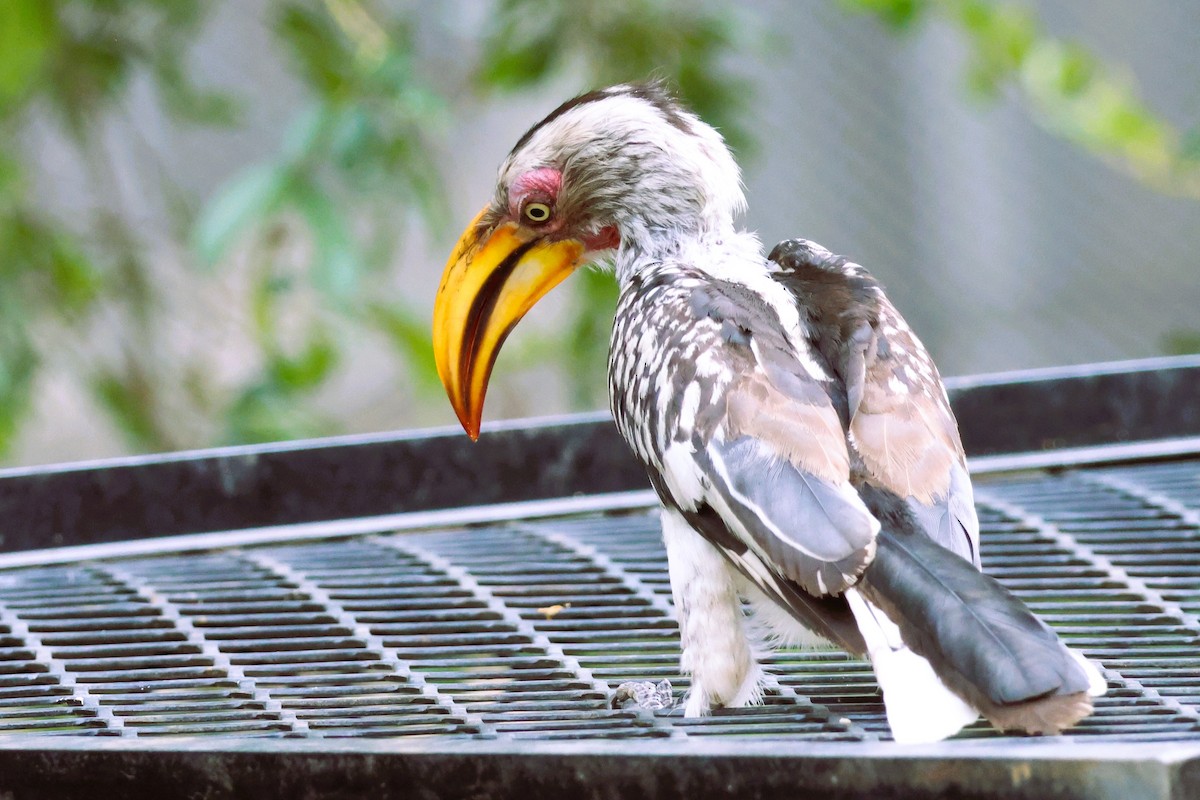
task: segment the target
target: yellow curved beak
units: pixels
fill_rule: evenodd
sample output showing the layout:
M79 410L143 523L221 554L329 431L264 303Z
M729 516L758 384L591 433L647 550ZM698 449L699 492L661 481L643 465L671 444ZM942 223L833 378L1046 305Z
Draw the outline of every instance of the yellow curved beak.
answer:
M433 342L438 373L465 432L474 440L478 439L485 393L492 368L506 337L530 308L577 267L586 248L582 242L571 239L553 241L513 222L504 222L489 232L478 228L483 211L467 227L447 263L435 301L433 323Z

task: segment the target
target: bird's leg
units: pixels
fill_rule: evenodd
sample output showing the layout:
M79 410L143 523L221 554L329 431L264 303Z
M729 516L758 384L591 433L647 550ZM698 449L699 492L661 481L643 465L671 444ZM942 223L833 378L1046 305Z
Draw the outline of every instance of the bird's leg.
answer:
M761 701L761 670L755 658L732 568L718 550L692 529L677 511L663 509L662 525L675 608L680 630L682 650L681 670L691 676L691 688L685 706L685 717L697 717L707 713L715 706L740 707Z

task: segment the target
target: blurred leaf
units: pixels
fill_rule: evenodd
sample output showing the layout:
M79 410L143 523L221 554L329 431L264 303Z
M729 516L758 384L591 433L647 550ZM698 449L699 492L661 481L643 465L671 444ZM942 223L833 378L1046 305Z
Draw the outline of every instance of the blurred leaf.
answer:
M265 350L276 348L276 305L280 298L292 289L294 282L290 277L277 275L270 271L270 263L260 266L260 272L252 285L250 307L257 343Z
M44 0L6 0L6 6L0 16L0 118L15 100L30 92L47 58L55 36L56 22L53 11L55 7Z
M49 263L47 273L55 290L55 302L64 313L81 313L98 297L102 283L100 273L84 252L72 238L60 233L53 233L48 235L42 243Z
M139 449L155 449L160 446L164 439L154 415L155 404L153 400L154 390L151 379L135 365L127 362L125 369L120 371L106 367L100 367L92 377L91 386L94 395L116 423L120 431L133 446Z
M503 90L514 90L544 80L561 59L565 43L562 30L569 24L563 15L570 10L562 2L540 2L536 0L503 0L492 16L494 23L486 38L478 78L486 86Z
M1072 44L1067 44L1061 52L1057 69L1056 81L1059 92L1065 97L1073 97L1081 95L1091 84L1097 73L1097 64L1092 55L1079 46Z
M306 407L306 399L327 381L339 361L336 345L323 329L319 327L310 333L310 338L300 353L295 356L285 355L276 348L268 355L261 377L254 380L241 392L226 412L227 427L225 440L232 443L274 441L330 434L334 427L331 421Z
M224 257L239 236L277 210L288 188L291 176L285 168L277 165L266 164L248 169L219 192L205 207L193 230L193 247L203 262L210 265L217 263Z
M312 333L309 341L299 355L292 357L277 353L272 356L268 364L269 381L278 387L281 393L291 394L311 390L319 386L329 377L339 360L337 348L325 332L319 329Z
M346 108L343 112L335 116L329 141L331 155L343 167L352 166L355 160L377 144L380 137L373 119L364 106L359 105Z
M0 221L0 281L7 281L10 295L19 287L27 294L25 298L53 308L64 317L70 317L80 312L97 296L101 286L100 272L84 253L75 237L26 208L13 211Z
M285 132L280 152L281 160L288 164L298 164L310 158L318 150L319 144L329 125L330 110L324 103L312 103L298 115L288 126Z
M321 95L334 98L343 97L354 83L353 73L355 61L348 42L333 19L326 13L306 3L288 2L280 5L275 27L277 33L289 47L294 63L299 69L303 80Z
M11 307L11 302L0 302L0 453L5 453L12 447L15 438L31 406L33 384L40 361L31 343L18 323L22 316Z
M1200 167L1200 126L1190 129L1183 137L1180 146L1180 153L1182 158L1193 163L1194 167Z
M194 124L230 127L238 122L241 110L239 104L230 96L221 92L201 89L194 85L178 57L163 57L157 59L153 66L156 77L156 86L168 113L175 119Z
M566 336L567 372L577 377L571 385L573 407L587 409L603 405L607 396L607 362L610 334L619 292L618 284L612 275L599 269L592 268L579 271L575 281L574 314Z
M284 2L277 7L276 30L289 47L291 57L316 99L288 128L279 161L289 178L273 206L297 212L315 248L309 262L311 282L334 307L345 314L354 314L365 272L391 263L397 225L384 222L392 236L378 234L359 222L387 202L392 208L417 207L427 223L437 226L444 218L445 201L442 183L431 157L431 127L440 117L443 102L418 82L406 51L409 38L407 19L402 14L376 19L372 8L355 0L327 0L323 3ZM259 324L268 317L271 306L257 301ZM220 232L240 225L214 225ZM254 214L234 214L235 221ZM250 177L250 188L259 185Z
M293 182L289 199L304 217L315 240L318 252L314 265L313 284L335 303L346 304L355 296L363 266L343 212L320 188L302 180Z
M924 12L929 4L927 0L841 0L841 5L850 10L874 14L883 22L890 27L897 29L903 29L909 27L917 20L920 13Z
M1084 81L1077 65L1084 60L1075 48L1051 41L1040 43L1029 56L1020 73L1021 84L1040 113L1043 124L1099 154L1120 158L1133 171L1147 180L1170 180L1173 171L1185 169L1175 135L1164 121L1154 115L1138 101L1132 89L1110 76L1100 76L1093 69Z
M436 366L429 320L424 315L420 315L401 305L378 302L368 305L368 318L372 325L385 334L391 344L408 364L410 377L414 378L416 388L434 396L441 396L442 389Z
M1162 336L1162 348L1163 354L1171 356L1200 354L1200 330L1190 329L1173 329Z
M20 201L21 197L25 190L24 176L19 162L10 154L0 151L0 209Z
M947 6L973 41L968 70L969 86L976 92L986 96L996 95L1005 81L1011 78L1037 40L1036 25L1030 13L1022 7L992 3L988 0L956 0Z
M1031 10L1021 3L986 0L916 0L916 4L958 27L968 44L967 85L978 95L992 98L1008 87L1020 91L1032 109L1036 120L1048 129L1099 156L1159 190L1200 198L1200 160L1191 154L1200 150L1200 143L1181 134L1140 100L1130 78L1104 65L1084 47L1049 36ZM843 0L848 7L875 14L885 23L894 26L898 15L907 21L902 2L889 0Z
M256 385L239 395L226 413L227 427L223 438L225 443L234 444L278 441L327 435L334 429L331 421L301 406L294 397L279 392L268 386Z
M136 27L126 24L120 8L107 8L91 3L73 4L74 14L70 15L70 24L61 25L43 71L42 93L65 124L66 130L82 143L88 141L90 129L89 122L119 97L138 58L146 50L131 36Z

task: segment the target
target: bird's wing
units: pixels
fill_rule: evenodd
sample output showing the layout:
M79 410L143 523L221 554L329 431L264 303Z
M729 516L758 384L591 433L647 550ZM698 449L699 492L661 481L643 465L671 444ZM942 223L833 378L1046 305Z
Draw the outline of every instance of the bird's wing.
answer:
M769 600L787 610L807 629L852 654L866 655L867 647L850 607L843 596L816 597L802 589L796 582L783 577L771 567L743 541L731 533L726 521L710 506L705 504L691 511L682 511L681 515L690 527L706 539L755 587ZM677 503L666 488L661 475L652 470L649 474L651 483L666 505L677 508Z
M818 353L843 396L842 421L847 430L855 487L882 528L876 540L876 555L855 586L846 593L885 695L889 721L898 740L921 741L943 738L973 719L979 709L1000 729L1012 727L1032 732L1058 732L1091 712L1090 694L1103 692L1100 674L1060 642L1057 636L994 580L978 571L978 525L961 442L942 382L926 350L866 270L807 242L795 240L777 246L770 256L777 266L773 278L789 289L803 320L811 351Z
M846 422L856 455L861 458L865 479L905 499L919 525L935 541L979 566L978 522L962 444L941 378L926 349L866 270L805 240L789 240L776 247L769 258L779 266L775 279L791 290L801 309L819 309L823 316L809 326L815 349L824 354L845 389ZM831 309L843 311L829 319Z
M864 358L862 399L850 422L851 434L872 481L905 499L918 523L935 541L978 565L978 521L961 441L942 381L926 349L886 298L881 297L879 320Z
M735 540L752 550L769 569L815 596L839 593L852 584L872 558L878 525L849 482L849 459L844 430L820 374L814 374L788 338L776 312L760 296L736 283L708 281L694 285L689 304L694 331L708 339L705 358L718 364L724 389L716 400L719 413L708 415L712 425L668 446L662 460L664 484L685 513L705 506L713 508ZM686 399L689 387L676 387ZM716 542L730 552L729 542Z

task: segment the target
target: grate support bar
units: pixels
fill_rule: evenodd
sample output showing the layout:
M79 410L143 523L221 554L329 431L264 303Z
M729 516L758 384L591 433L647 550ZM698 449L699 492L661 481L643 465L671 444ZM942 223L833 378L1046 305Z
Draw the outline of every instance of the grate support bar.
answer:
M1074 474L1078 479L1105 487L1139 500L1148 505L1167 512L1189 525L1200 530L1200 510L1187 505L1164 494L1114 474L1103 472L1078 471Z
M124 721L90 692L85 684L80 683L62 661L54 656L50 648L45 645L37 634L29 629L28 624L15 612L4 603L0 603L0 624L8 627L13 636L23 641L33 653L36 661L47 668L47 673L55 678L59 685L70 690L77 707L104 724L106 730L124 737L137 736L136 731L124 725Z
M597 678L574 657L568 654L558 645L553 642L474 577L471 573L446 559L421 547L403 543L395 538L378 538L375 543L391 548L408 556L420 560L451 578L521 634L529 638L531 642L595 689L609 698L613 692L607 682Z
M1166 513L1195 528L1200 531L1200 512L1164 495L1113 475L1080 471L1074 475L1077 479L1115 491ZM1113 565L1105 567L1119 572L1140 592L1178 618L1191 630L1200 634L1200 616L1188 612L1179 605L1168 600L1160 593L1135 576L1131 576L1120 567Z
M1200 634L1200 619L1164 598L1162 594L1140 578L1131 574L1123 567L1074 537L1061 531L1055 524L1046 518L1001 498L985 488L975 491L976 503L993 508L1014 521L1028 526L1070 552L1093 565L1158 607L1192 632ZM1111 484L1100 484L1121 491L1127 491ZM1132 495L1140 499L1145 499L1138 495Z
M94 562L87 565L89 569L108 580L129 588L158 611L164 620L170 621L174 629L185 636L187 642L200 648L201 652L213 660L213 665L237 683L240 689L262 704L264 710L272 714L294 734L313 735L305 721L297 718L292 712L285 708L238 665L232 662L228 655L206 637L201 629L197 628L188 616L180 611L179 607L142 578L120 568L117 564Z
M427 680L424 674L416 670L392 648L386 646L382 640L331 596L327 591L305 573L260 551L250 550L234 551L238 557L290 583L313 601L320 604L337 620L363 642L366 650L379 657L381 661L411 685L420 689L422 694L463 720L469 725L477 728L483 737L493 737L497 735L495 730L478 716L469 712L452 697L440 691L436 684Z

